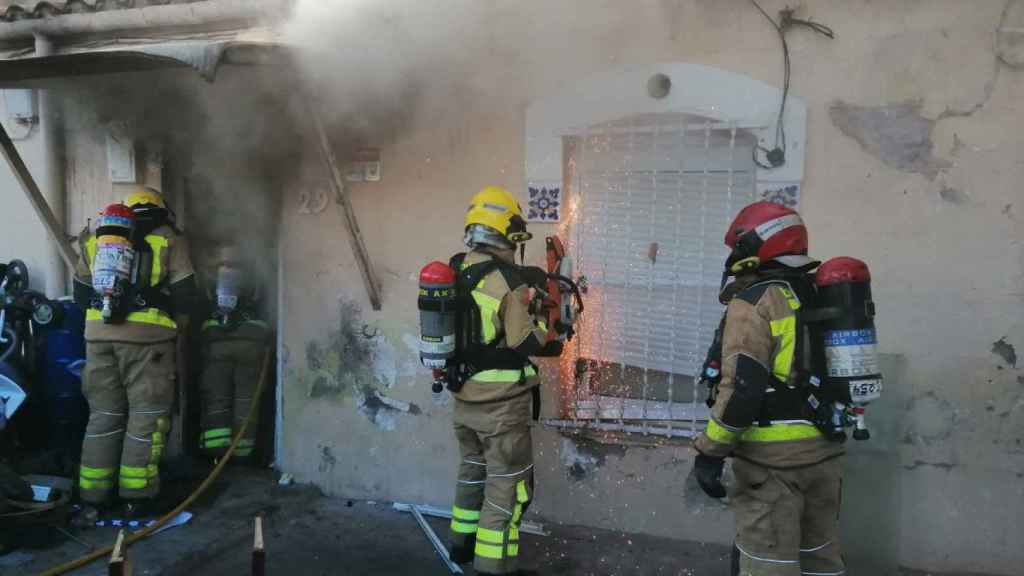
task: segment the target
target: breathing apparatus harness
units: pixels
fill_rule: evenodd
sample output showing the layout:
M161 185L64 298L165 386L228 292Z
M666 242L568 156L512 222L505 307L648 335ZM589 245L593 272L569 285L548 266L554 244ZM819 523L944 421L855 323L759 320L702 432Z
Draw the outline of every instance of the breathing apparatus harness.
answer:
M122 324L130 313L140 310L155 308L173 317L172 297L166 279L155 285L149 285L153 264L154 252L145 238L160 226L169 226L176 231L173 219L166 208L134 209L134 226L129 239L134 249L134 260L132 264L131 281L124 286L124 293L106 321L113 324ZM102 295L92 289L89 299L89 307L103 311L104 304Z
M488 260L467 266L463 265L467 252L458 253L450 259L449 266L456 271L456 303L458 317L456 321L456 355L445 375L447 387L455 393L476 373L487 370L500 369L523 369L527 366L536 367L529 359L513 349L497 345L503 338L501 328L490 342L484 344L481 332L482 320L479 308L471 293L489 273L500 270L512 290L525 283L536 291L536 296L531 303L531 312L538 315L551 305L558 306L556 296L547 291L549 281L557 282L560 288L571 293L578 310L582 311L582 302L579 289L573 280L555 273L549 273L538 267L518 265L504 261L486 250L480 250L492 257ZM557 356L561 351L561 342L551 339L545 346L542 356ZM570 325L552 326L570 340L574 332Z
M825 290L820 273L816 276L810 273L816 264L800 269L770 268L760 271L756 282L744 287L723 286L722 296L723 304L735 297L756 304L766 290L774 286L785 287L801 304L794 312L796 328L793 365L787 382L776 381L774 386L765 393L756 421L762 427L770 426L773 420L806 420L812 422L829 441L843 442L846 438L845 428L856 425L855 439L861 440L869 437L863 421L864 405L879 396L882 377L878 374L852 374L838 366L842 359L836 360L835 345L827 352L828 342L835 340L833 325L859 321L861 330L839 332L870 333L871 345L864 356L872 356L874 352L874 306L870 299L870 292L836 302L833 296L822 296ZM707 406L714 406L721 378L722 356L722 340L727 316L724 312L700 373L700 379L708 388ZM863 382L871 382L871 393L854 396ZM862 285L867 281L842 283L842 287ZM837 258L821 268L843 259L842 266L854 259ZM877 359L871 367L865 368L869 372L877 372ZM829 286L841 286L838 282Z

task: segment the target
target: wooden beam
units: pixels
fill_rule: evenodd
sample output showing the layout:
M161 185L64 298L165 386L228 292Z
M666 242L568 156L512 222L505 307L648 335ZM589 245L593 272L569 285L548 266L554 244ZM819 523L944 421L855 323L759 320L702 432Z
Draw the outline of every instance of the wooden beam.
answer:
M57 245L60 255L71 274L75 271L77 257L67 237L48 204L3 125L0 122L0 147L7 162L33 207Z
M319 111L316 104L311 97L307 101L314 126L318 136L318 143L322 160L330 176L330 180L335 196L335 202L338 209L346 223L353 251L357 261L371 305L374 310L381 310L381 303L380 284L367 251L359 226L358 222L345 187L343 178L331 145Z
M255 519L254 540L252 555L251 576L264 576L265 572L265 555L262 524L262 517L258 515Z

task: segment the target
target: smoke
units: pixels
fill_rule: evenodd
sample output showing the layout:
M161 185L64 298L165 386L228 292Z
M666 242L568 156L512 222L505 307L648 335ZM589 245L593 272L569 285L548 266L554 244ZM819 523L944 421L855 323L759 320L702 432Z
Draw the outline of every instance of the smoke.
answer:
M342 154L346 148L365 142L381 143L397 140L421 119L433 117L439 110L453 105L461 92L471 88L480 69L479 56L494 28L487 25L482 2L447 0L412 2L396 0L298 0L292 17L283 30L283 41L297 48L299 66L304 82L314 94Z

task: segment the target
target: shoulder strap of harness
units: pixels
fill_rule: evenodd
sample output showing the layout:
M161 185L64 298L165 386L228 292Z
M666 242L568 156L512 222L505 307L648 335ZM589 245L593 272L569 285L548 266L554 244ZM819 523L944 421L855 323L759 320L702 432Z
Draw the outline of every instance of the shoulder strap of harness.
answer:
M514 272L515 266L501 261L495 258L467 266L464 263L466 253L458 253L450 259L449 266L457 271L457 294L460 319L457 323L459 356L454 369L449 375L449 387L456 392L465 381L478 372L495 369L522 369L528 364L529 360L510 348L497 346L502 336L500 327L494 341L485 344L481 342L481 313L471 293L486 276L495 270L501 270L507 281Z

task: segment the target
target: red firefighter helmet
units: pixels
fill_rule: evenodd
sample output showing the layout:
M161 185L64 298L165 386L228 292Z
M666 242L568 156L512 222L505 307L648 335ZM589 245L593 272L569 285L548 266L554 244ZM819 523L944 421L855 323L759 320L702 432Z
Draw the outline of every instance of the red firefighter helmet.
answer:
M135 217L131 208L124 204L116 203L107 206L100 214L97 223L96 233L97 237L106 235L117 236L125 238L130 238L134 224Z
M728 229L723 242L733 250L726 263L727 272L733 274L755 269L770 261L776 262L791 268L801 268L817 262L808 257L808 236L806 228L799 214L790 208L768 201L759 201L744 207L738 214Z

